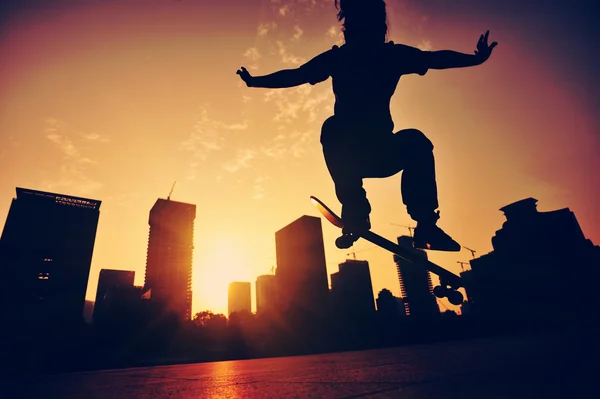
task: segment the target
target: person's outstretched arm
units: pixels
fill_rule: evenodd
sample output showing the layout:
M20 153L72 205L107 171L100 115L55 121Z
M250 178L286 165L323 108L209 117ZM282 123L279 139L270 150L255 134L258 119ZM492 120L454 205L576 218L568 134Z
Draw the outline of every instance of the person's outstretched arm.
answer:
M489 30L485 34L481 36L477 45L477 50L472 54L466 54L450 50L444 50L427 52L426 59L426 64L429 69L443 69L469 67L480 65L486 61L490 56L493 49L499 43L495 42L488 46L488 42Z
M308 82L308 79L305 73L304 74L300 68L282 70L263 76L251 76L245 67L242 66L241 69L236 72L246 84L248 87L271 88L286 88L298 86Z
M252 76L243 66L236 72L248 87L269 88L286 88L293 87L308 83L313 85L326 80L330 75L330 66L332 57L337 47L335 45L333 49L320 54L298 68L282 70L263 76Z

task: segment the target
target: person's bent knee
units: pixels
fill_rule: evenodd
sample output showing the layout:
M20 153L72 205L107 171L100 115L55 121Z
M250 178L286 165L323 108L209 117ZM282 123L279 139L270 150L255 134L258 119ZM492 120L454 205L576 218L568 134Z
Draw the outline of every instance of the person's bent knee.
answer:
M432 151L434 147L432 142L426 137L424 133L417 129L411 129L406 129L399 132L396 134L401 135L402 142L409 146L412 150L417 151Z

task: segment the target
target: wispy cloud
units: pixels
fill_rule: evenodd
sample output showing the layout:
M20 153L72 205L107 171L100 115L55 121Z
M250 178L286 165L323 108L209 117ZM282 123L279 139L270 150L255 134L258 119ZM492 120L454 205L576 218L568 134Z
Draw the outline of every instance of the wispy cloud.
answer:
M326 31L326 36L337 39L335 43L336 45L340 46L344 44L344 40L343 33L340 28L340 27L336 26L332 26Z
M110 138L105 136L103 136L97 133L85 133L81 134L81 137L88 141L95 142L105 143L109 143L110 142Z
M272 21L273 22L262 23L258 25L257 32L258 36L265 36L271 31L276 30L277 26L276 22Z
M268 178L267 176L260 176L254 179L253 192L252 199L256 200L260 200L265 198L265 193L264 182L269 179Z
M82 151L74 140L79 139L88 142L108 143L108 139L98 134L89 134L75 133L69 130L66 123L54 118L47 118L45 121L44 137L53 144L54 148L58 150L61 155L61 158L58 169L58 173L53 173L53 178L47 178L42 184L50 190L72 190L85 195L89 195L101 188L103 184L89 177L86 172L91 165L98 164L94 160L82 154Z
M251 61L256 61L260 59L261 57L261 55L256 47L252 47L248 49L247 49L245 53L244 52L243 57Z
M304 63L306 59L294 55L289 52L284 42L279 40L276 42L278 49L278 53L280 57L280 61L285 64L290 64L296 66Z
M293 28L294 33L292 37L292 40L299 41L302 36L304 32L300 27L299 25L295 25Z
M308 129L304 131L292 131L291 133L279 134L273 138L263 146L260 149L261 153L269 158L278 159L282 159L290 157L300 158L306 154L316 150L315 141L319 134L317 129Z
M306 85L305 85L283 91L269 91L264 94L264 101L273 103L277 109L272 120L287 125L295 122L299 119L303 119L307 122L314 122L320 116L324 116L332 111L333 95L329 87L321 87Z
M213 120L209 118L207 109L201 107L200 113L187 139L181 142L180 147L183 151L191 152L195 161L201 160L205 160L211 152L219 150L223 147L225 139L223 133L229 130L244 130L248 128L247 122L227 124L221 121Z
M279 13L281 16L285 16L289 13L290 9L291 8L287 5L284 5L284 6L279 7Z
M254 149L246 148L244 149L238 149L234 158L223 165L224 169L229 172L236 172L241 169L250 167L251 161L256 158L256 152Z
M192 181L196 175L196 170L200 167L201 163L207 160L211 153L218 151L224 148L226 140L226 136L228 132L245 130L249 127L247 121L231 123L210 119L208 111L205 107L201 107L197 118L188 137L180 143L179 149L191 154L191 159L188 164L189 168L187 179Z

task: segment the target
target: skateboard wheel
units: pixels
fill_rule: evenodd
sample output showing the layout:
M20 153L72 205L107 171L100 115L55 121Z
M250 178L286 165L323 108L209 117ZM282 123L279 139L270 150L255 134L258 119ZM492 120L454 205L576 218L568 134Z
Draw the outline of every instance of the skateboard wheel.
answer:
M440 298L444 298L446 295L446 290L444 287L440 286L435 286L433 289L433 293L436 297Z
M337 248L341 249L345 249L349 248L353 245L353 241L350 237L346 236L340 236L335 240L335 244Z
M448 291L447 297L450 303L454 305L459 305L463 303L464 298L462 293L458 291L454 290L449 292Z

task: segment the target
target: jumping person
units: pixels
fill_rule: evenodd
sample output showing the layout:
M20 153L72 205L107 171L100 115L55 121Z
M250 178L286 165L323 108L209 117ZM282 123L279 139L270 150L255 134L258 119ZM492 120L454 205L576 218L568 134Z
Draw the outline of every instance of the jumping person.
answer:
M395 133L390 111L390 100L402 75L411 74L425 75L429 69L460 68L481 65L489 58L497 42L488 45L489 31L480 37L473 55L449 50L425 51L412 47L387 41L387 22L385 0L335 0L338 21L343 21L344 46L336 46L295 69L282 70L265 76L251 76L244 66L237 72L248 87L273 88L288 88L308 83L315 85L331 77L335 96L334 115L328 118L322 126L321 139L326 165L333 180L337 197L342 206L343 233L349 248L360 233L370 229L370 205L363 187L363 178L385 178L402 171L401 194L408 213L417 223L414 233L414 246L418 248L447 251L460 251L460 245L436 225L439 215L432 142L418 129L404 129Z

